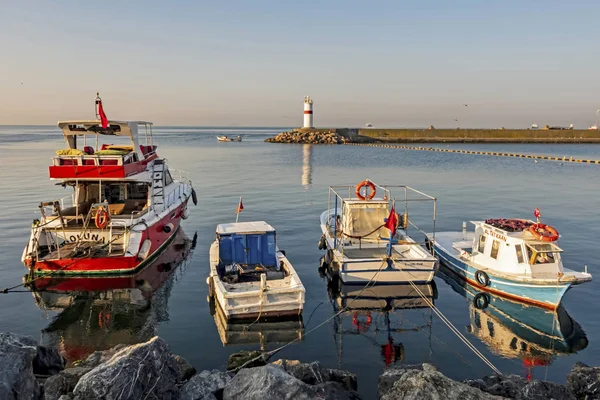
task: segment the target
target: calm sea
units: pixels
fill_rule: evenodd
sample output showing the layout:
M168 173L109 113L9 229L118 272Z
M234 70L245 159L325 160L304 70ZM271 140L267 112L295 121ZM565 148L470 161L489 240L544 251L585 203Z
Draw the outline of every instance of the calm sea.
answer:
M72 359L120 343L134 343L158 334L168 341L174 353L181 354L198 369L224 368L229 354L244 349L273 349L298 336L302 339L278 353L274 358L317 360L330 367L347 369L358 374L359 390L365 399L375 397L378 377L389 362L401 364L432 362L451 378L479 377L492 372L430 311L402 298L402 289L391 293L373 288L364 310L357 310L357 319L364 322L371 314L371 326L354 326L352 309L311 332L313 328L332 316L341 300L329 295L326 279L319 274L319 215L327 206L328 185L354 185L367 177L381 184L406 184L437 197L437 230L460 230L463 221L500 217L531 218L536 206L542 210L543 220L559 229L565 266L581 271L585 264L598 280L572 289L564 299L560 317L495 299L483 312L473 307L471 291L449 278L435 277L436 305L469 340L504 373L512 373L564 383L566 375L576 360L595 365L600 358L600 321L597 304L600 287L600 264L596 239L600 237L598 165L561 164L557 162L365 147L268 144L263 140L283 130L272 128L167 127L154 130L159 153L168 159L170 167L190 171L199 202L182 226L189 239L196 236L195 246L186 259L171 271L159 265L157 271L149 271L141 288L91 293L33 295L28 291L0 295L0 330L30 335L44 343L58 345ZM233 222L239 197L243 197L244 207L240 220L265 220L277 228L279 247L286 251L306 287L306 302L302 322L225 326L207 299L208 253L217 223ZM59 129L52 127L5 127L0 127L1 184L0 189L0 288L18 284L26 271L19 261L40 201L63 197L71 193L49 181L47 168L56 149L65 147ZM600 158L599 145L478 145L454 144L450 148L536 153L581 158ZM242 143L217 143L215 135L242 135ZM416 209L410 216L424 218L429 209ZM389 311L378 310L376 304L392 305Z

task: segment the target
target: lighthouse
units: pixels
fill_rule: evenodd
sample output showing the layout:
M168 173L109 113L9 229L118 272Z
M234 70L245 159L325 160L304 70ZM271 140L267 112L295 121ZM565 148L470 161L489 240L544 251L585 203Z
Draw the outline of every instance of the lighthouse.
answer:
M308 96L307 95L304 99L304 121L303 128L314 128L313 123L313 100Z

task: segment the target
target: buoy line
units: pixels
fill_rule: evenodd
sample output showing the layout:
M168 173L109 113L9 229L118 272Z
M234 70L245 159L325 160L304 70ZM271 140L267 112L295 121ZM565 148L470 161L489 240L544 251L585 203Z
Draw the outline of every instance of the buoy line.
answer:
M576 159L572 157L560 157L530 154L512 153L502 152L480 151L470 150L452 149L436 147L410 146L406 145L396 145L376 143L345 143L346 145L361 146L388 148L393 148L418 151L427 151L451 153L469 154L519 158L540 159L545 160L566 162L575 163L600 164L600 160L586 159Z

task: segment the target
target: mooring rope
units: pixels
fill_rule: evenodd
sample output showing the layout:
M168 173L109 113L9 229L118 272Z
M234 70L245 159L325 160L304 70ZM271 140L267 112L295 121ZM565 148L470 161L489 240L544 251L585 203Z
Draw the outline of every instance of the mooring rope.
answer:
M474 346L452 323L433 303L418 287L413 281L412 279L408 279L408 281L413 288L426 303L434 312L463 343L471 350L487 365L498 375L502 375L501 371ZM413 275L408 271L404 270L409 275ZM394 260L391 261L396 265Z

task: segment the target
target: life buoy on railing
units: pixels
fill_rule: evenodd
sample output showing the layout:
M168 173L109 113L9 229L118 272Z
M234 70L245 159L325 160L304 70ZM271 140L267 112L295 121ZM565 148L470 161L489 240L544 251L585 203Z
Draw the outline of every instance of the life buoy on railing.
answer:
M95 224L98 229L104 229L108 224L109 219L109 215L105 208L102 206L100 206L97 211L95 217Z
M376 188L374 184L368 180L364 180L356 186L355 194L360 200L371 199L375 196L376 192ZM367 187L371 189L371 190L370 194L366 189L364 197L361 193L361 189L364 187Z
M559 237L558 231L551 226L540 223L536 223L529 227L529 232L537 239L545 242L549 242L556 241Z
M358 330L360 332L364 332L368 330L372 322L372 318L370 313L367 313L367 317L365 321L360 321L358 312L354 312L353 314L352 323Z

